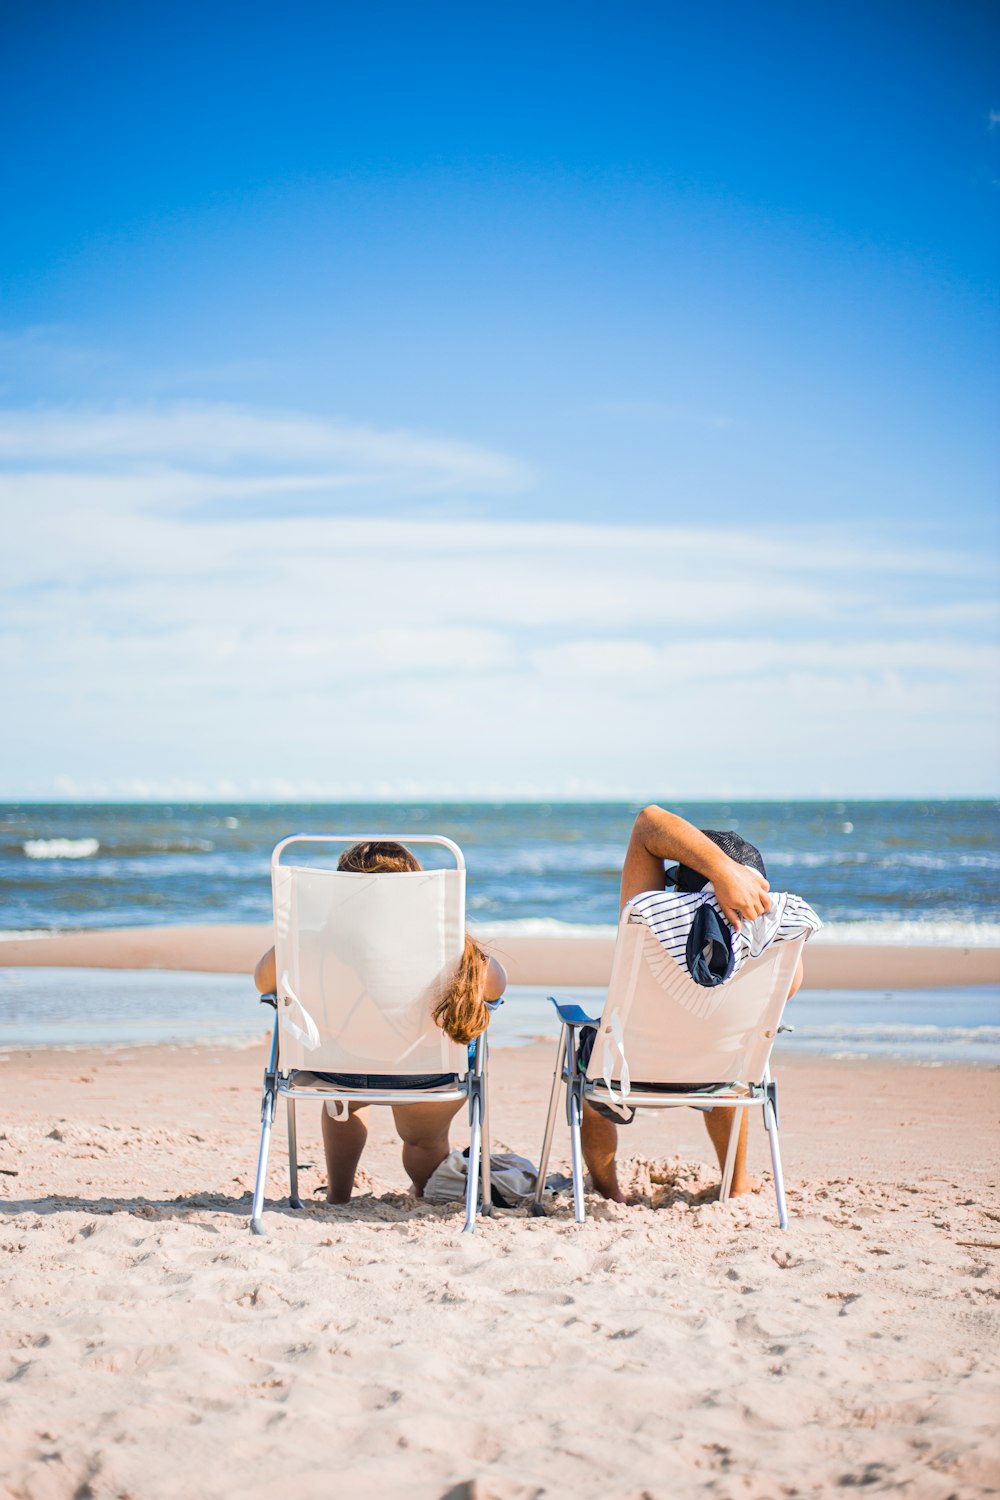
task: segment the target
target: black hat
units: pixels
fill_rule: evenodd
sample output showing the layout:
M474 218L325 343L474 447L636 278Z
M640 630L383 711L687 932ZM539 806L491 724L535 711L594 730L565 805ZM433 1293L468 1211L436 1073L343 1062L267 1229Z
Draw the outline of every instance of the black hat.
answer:
M735 832L703 829L702 833L720 848L726 854L736 862L751 867L767 878L764 862L759 850ZM706 878L691 868L681 864L672 871L667 871L668 881L672 878L677 889L684 892L699 892L708 882Z

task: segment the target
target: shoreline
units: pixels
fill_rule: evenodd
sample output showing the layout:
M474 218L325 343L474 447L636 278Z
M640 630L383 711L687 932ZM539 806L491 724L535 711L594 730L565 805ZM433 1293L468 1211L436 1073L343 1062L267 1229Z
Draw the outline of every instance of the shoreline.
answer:
M128 969L248 974L274 939L271 923L249 924L191 924L87 930L28 937L0 937L0 967ZM821 934L809 943L804 956L809 989L924 989L1000 983L1000 947L823 942ZM494 934L482 929L483 945L505 965L511 985L600 986L608 984L614 941L611 936L534 936Z

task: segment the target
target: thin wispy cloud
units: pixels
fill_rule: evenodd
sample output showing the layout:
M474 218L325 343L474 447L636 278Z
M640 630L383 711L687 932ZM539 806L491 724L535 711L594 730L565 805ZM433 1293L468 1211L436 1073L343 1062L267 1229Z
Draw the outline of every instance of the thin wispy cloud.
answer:
M924 789L936 764L971 787L982 785L996 714L984 686L993 676L991 564L974 550L900 547L893 535L816 523L781 528L562 523L550 520L423 520L393 518L386 488L372 514L359 504L359 472L415 493L421 486L526 482L522 465L474 445L322 422L307 416L185 405L82 413L77 409L0 417L8 579L0 639L0 659L20 714L27 759L3 769L10 789L24 794L139 795L138 788L203 787L211 795L301 795L306 786L351 796L451 790L457 795L709 792L724 785L762 794ZM329 462L355 513L286 516L291 487L333 483L310 466ZM275 501L275 513L239 520L197 515L197 504L222 496L245 501L261 493ZM188 468L157 469L178 448Z
M396 429L382 429L294 412L252 409L230 403L187 403L164 405L49 408L0 412L0 463L17 466L35 478L64 472L71 482L75 465L99 472L101 464L110 466L108 479L124 470L143 476L176 476L177 486L190 490L193 470L239 474L251 467L253 484L262 482L261 467L282 469L287 487L346 484L387 489L400 496L463 492L506 493L524 488L530 480L529 468L506 455L471 443ZM219 492L209 483L208 496ZM308 472L324 465L323 473Z

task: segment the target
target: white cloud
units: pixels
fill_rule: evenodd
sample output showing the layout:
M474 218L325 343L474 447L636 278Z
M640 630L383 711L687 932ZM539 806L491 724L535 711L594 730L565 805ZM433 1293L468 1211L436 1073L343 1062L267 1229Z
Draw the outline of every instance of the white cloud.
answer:
M450 521L350 515L193 519L198 504L337 487L352 495L522 483L517 461L461 444L218 406L95 413L93 432L77 411L38 413L22 432L14 414L0 420L11 466L0 482L5 525L5 597L0 653L18 730L0 744L0 793L224 796L229 795L388 795L623 792L645 796L730 790L804 796L825 785L848 791L990 790L996 784L993 560L973 551L902 548L896 538L807 524L793 529L591 525L522 520Z
M196 463L209 471L275 464L292 471L327 464L327 480L343 473L367 483L391 482L403 495L457 489L503 493L524 487L529 477L526 467L503 454L470 443L426 436L404 430L382 429L296 413L254 409L226 403L181 403L164 405L32 409L0 412L0 461L49 471L55 466L110 463L114 474L127 464L131 470L174 471Z

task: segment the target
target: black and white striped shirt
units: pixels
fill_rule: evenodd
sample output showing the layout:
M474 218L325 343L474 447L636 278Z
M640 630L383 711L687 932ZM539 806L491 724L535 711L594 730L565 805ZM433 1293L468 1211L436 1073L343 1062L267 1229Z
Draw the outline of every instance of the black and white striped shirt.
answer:
M672 890L642 893L628 905L629 921L646 925L682 970L687 973L687 940L696 911L707 902L711 903L723 923L728 925L715 898L714 886L707 884L701 892L689 893ZM815 933L823 924L809 904L796 895L771 891L771 911L741 923L740 930L732 935L734 966L731 979L748 959L759 957L772 943Z

